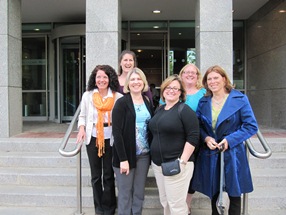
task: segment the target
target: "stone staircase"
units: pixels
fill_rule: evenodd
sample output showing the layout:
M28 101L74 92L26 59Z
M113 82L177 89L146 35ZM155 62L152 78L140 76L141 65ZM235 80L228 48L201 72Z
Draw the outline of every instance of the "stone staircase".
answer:
M77 203L76 196L76 157L69 158L63 157L57 152L62 138L6 138L0 140L0 214L7 215L27 215L58 215L56 214L66 215L75 214ZM274 214L279 215L286 214L286 136L278 138L266 138L273 152L272 156L268 159L262 160L250 156L250 161L253 177L255 189L253 193L249 194L249 214L254 215ZM150 168L146 188L146 194L143 215L156 215L163 214L159 201L158 193L154 177ZM90 171L85 149L83 146L82 160L83 212L88 215L94 215L92 195L92 191L90 185ZM195 193L192 205L192 215L201 215L210 214L210 202L208 198L199 193ZM252 138L253 145L259 147L257 138Z

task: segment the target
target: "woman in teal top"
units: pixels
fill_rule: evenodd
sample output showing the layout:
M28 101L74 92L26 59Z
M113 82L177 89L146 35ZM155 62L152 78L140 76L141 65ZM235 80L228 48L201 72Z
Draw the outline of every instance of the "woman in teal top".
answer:
M195 65L191 63L186 65L181 69L179 75L181 78L185 88L187 94L185 104L187 104L190 108L196 112L198 106L199 100L203 97L206 92L207 91L203 88L202 81L202 76L199 70L196 65ZM192 195L195 191L189 186L188 194L186 199L189 210L189 215L191 212L191 207Z

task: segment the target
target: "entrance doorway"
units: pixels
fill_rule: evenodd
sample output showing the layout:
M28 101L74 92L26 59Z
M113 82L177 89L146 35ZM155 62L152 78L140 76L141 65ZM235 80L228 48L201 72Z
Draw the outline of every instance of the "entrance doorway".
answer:
M60 38L60 77L59 81L61 100L60 99L61 107L61 121L71 121L75 113L77 108L80 103L81 97L85 89L86 72L85 71L85 36L75 36L73 37L66 37Z
M167 43L168 39L168 35L166 31L159 32L154 31L146 32L147 31L141 32L130 32L130 49L136 53L138 63L138 67L144 72L147 78L149 84L154 84L158 89L160 86L162 81L169 75L168 64L168 45Z

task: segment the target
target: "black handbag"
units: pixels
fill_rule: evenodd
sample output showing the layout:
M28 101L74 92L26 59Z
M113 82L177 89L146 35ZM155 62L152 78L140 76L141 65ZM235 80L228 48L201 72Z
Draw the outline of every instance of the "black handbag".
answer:
M180 173L181 171L180 167L180 163L179 159L177 159L172 161L166 162L162 162L161 164L162 172L164 176L172 176Z

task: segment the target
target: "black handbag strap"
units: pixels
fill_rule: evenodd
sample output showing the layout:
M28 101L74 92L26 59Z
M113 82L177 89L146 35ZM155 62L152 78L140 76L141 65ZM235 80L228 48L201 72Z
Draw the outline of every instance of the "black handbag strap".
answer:
M158 127L158 122L160 118L161 120L162 116L162 114L158 119L156 123L157 133L157 137L159 145L160 154L162 163L164 162L162 154L161 146L160 139L160 133Z
M157 133L157 135L159 146L160 153L162 164L164 161L162 154L160 139L160 133L158 127L158 123L159 119L161 119L163 115L162 115L157 119L156 123ZM184 106L185 105L181 105L185 103L180 103L179 107L178 108L178 113L181 120L182 120L181 117L181 112ZM160 110L164 108L165 105L160 106L158 109L157 109L155 113L156 113ZM179 157L180 157L182 153L181 153Z

